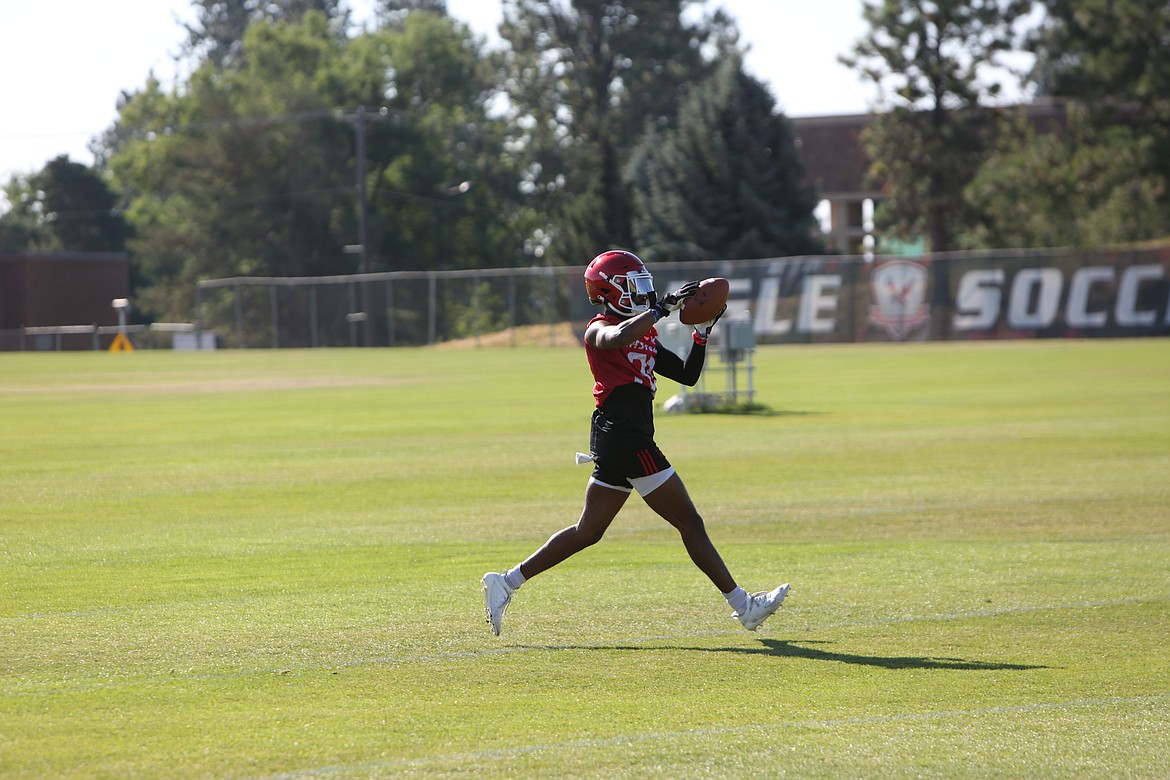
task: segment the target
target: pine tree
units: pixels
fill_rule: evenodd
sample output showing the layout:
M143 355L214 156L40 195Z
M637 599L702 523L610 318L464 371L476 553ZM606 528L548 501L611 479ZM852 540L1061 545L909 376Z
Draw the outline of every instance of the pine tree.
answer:
M12 208L0 216L0 251L25 252L79 251L84 252L124 251L131 231L119 207L119 198L99 172L61 155L47 163L43 169L26 177L15 176L4 189Z
M1041 134L1022 117L1004 131L966 193L966 199L979 213L979 223L964 236L964 246L975 248L1031 246L1097 246L1160 238L1170 234L1170 84L1170 6L1163 0L1047 0L1044 21L1030 36L1029 46L1037 58L1031 77L1039 92L1063 105L1066 113L1051 131Z
M1045 93L1053 97L1074 100L1088 107L1097 129L1120 123L1134 128L1138 137L1150 141L1149 172L1170 181L1170 5L1164 0L1046 0L1046 18L1029 43L1038 60L1034 76ZM1170 196L1163 195L1163 203L1170 202Z
M322 13L329 19L336 34L342 38L349 23L349 13L339 0L271 0L261 3L254 0L194 0L195 22L184 26L188 34L187 47L188 53L200 56L222 68L242 66L244 35L250 25L258 21L281 21L298 22L308 13L314 11Z
M505 80L518 131L513 143L529 159L525 187L550 216L554 260L579 263L608 246L628 245L632 240L629 196L620 173L646 125L668 126L674 123L678 98L685 86L707 77L715 66L705 53L733 51L736 35L728 18L720 12L694 23L683 21L682 9L696 3L685 0L649 0L637 3L590 0L550 3L545 0L517 0L507 5L501 34L511 47L506 57Z
M796 148L790 121L776 111L774 101L765 86L744 72L739 57L731 57L707 80L693 90L681 106L678 128L649 132L635 152L626 174L634 193L634 221L635 245L650 260L703 260L757 258L821 252L813 211L817 196L803 181L804 169Z
M958 236L968 222L962 191L979 169L993 136L994 115L980 109L1000 95L1001 83L986 76L986 70L1015 45L1015 24L1032 5L1031 0L866 0L863 13L871 30L842 61L884 91L890 110L879 113L862 138L874 163L873 174L886 188L878 217L880 227L905 237L926 232L933 252L955 249Z

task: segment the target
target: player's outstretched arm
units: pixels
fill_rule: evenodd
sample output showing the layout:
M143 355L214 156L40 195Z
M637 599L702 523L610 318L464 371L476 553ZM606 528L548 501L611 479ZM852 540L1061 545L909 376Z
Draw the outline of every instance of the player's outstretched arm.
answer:
M701 283L693 281L685 284L677 290L666 295L659 301L650 298L652 306L649 310L616 324L609 324L598 321L592 324L585 333L585 342L598 349L610 349L624 347L629 345L645 336L657 321L678 310L686 299L695 296Z

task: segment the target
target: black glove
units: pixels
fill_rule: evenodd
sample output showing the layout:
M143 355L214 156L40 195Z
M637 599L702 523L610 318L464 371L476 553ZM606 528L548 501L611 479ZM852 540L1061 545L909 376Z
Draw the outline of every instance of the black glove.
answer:
M653 307L658 314L657 319L661 319L678 310L682 305L683 301L695 295L699 289L700 283L697 281L690 281L675 291L665 295Z

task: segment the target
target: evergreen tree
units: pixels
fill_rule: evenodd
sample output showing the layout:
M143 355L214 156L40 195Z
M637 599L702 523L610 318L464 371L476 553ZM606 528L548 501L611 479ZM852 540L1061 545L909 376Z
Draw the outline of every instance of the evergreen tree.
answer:
M1044 0L1046 14L1043 22L1030 38L1030 47L1037 56L1037 68L1034 75L1049 96L1075 99L1099 109L1113 109L1144 122L1170 122L1170 6L1163 0Z
M978 210L980 221L964 235L963 244L965 248L1031 248L1065 246L1092 247L1170 235L1170 221L1165 210L1158 205L1159 180L1149 175L1148 162L1152 138L1139 136L1131 126L1096 127L1085 110L1071 103L1062 128L1039 134L1023 108L1015 112L977 176L967 188L967 198Z
M926 233L933 252L954 249L969 218L962 192L978 170L994 135L995 114L981 109L999 95L1002 85L985 72L1016 44L1016 22L1029 10L1032 0L867 0L862 13L871 30L842 61L879 87L891 110L880 112L862 137L874 166L871 174L885 185L884 200L877 215L881 228L905 237Z
M43 216L64 249L68 251L124 251L130 228L118 208L118 197L103 178L95 171L62 155L49 162L43 170L34 180L40 196Z
M382 26L399 26L412 11L427 11L436 13L445 17L448 13L446 0L378 0L377 7L377 16Z
M1119 124L1134 128L1136 138L1148 146L1147 174L1162 179L1162 204L1170 208L1170 193L1166 193L1166 183L1170 181L1170 5L1164 0L1045 0L1046 18L1029 40L1033 52L1037 55L1037 66L1033 74L1045 93L1056 98L1075 100L1089 108L1089 118L1098 130Z
M706 260L774 257L819 252L823 248L816 237L815 194L803 181L804 172L789 121L777 111L767 87L743 72L739 57L731 57L707 80L689 94L680 107L678 127L650 131L636 149L627 172L634 194L634 243L649 260Z
M349 23L349 14L341 0L216 0L192 0L196 17L194 23L184 25L188 35L187 45L188 52L221 68L242 66L244 36L248 28L255 22L299 22L308 12L315 11L323 14L332 21L332 26L338 36L343 36Z
M49 162L42 170L27 177L14 177L6 188L6 194L13 207L0 217L0 251L24 252L78 251L85 252L124 251L130 233L129 226L118 208L119 198L98 172L62 155Z
M510 47L504 63L504 76L517 132L514 144L528 158L524 187L551 216L552 249L557 261L580 263L604 247L631 243L630 201L620 173L646 125L668 126L675 121L677 98L686 85L703 80L714 68L711 58L735 49L736 32L722 11L693 23L682 20L683 7L697 4L686 0L650 0L638 3L591 0L552 3L542 0L514 0L506 4L501 34Z
M979 223L965 235L963 245L976 248L1014 246L1095 246L1153 239L1170 235L1170 79L1170 6L1161 0L1084 1L1046 0L1047 14L1028 42L1037 59L1031 77L1040 92L1066 107L1066 117L1043 135L1022 115L999 140L965 196L979 214Z

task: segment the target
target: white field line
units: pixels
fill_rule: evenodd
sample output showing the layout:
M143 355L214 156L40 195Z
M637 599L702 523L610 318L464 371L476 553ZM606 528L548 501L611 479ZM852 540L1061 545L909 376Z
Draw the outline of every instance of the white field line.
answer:
M488 759L506 759L538 752L567 752L597 748L625 746L637 743L672 741L698 737L721 737L762 731L772 733L779 729L829 729L890 723L909 723L993 715L1007 716L1043 712L1132 704L1170 702L1169 693L1149 696L1092 698L1048 703L1039 703L923 713L904 713L893 715L751 724L722 728L706 728L667 732L639 732L600 739L571 740L557 743L525 745L491 750L474 751L424 757L312 768L266 776L257 780L297 780L301 778L318 778L332 775L363 776L373 771L410 769L419 770L452 764L456 765Z

